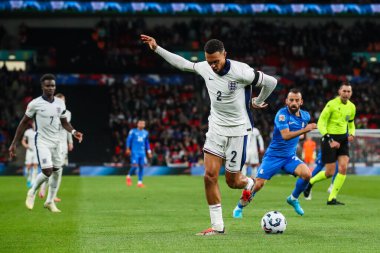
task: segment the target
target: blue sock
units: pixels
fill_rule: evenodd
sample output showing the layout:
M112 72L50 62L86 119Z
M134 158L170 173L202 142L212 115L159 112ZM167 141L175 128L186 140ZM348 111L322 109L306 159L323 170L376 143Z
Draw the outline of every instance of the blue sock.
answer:
M135 172L137 168L138 167L132 166L129 171L128 174L130 176L132 176Z
M292 193L292 195L293 197L298 199L299 195L304 191L309 182L310 181L305 181L304 179L300 178L298 178L296 182L296 185Z
M138 177L138 181L141 181L142 183L143 178L143 174L144 166L143 165L139 165Z

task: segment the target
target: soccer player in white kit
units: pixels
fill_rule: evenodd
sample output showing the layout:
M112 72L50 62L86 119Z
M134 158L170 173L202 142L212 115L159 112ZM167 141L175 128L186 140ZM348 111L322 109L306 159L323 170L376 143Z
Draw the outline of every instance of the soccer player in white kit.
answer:
M73 139L71 134L69 133L60 125L60 137L61 153L63 162L63 166L68 166L68 152L73 150L74 146L73 145ZM40 188L39 195L40 198L44 198L45 196L47 182L45 181L41 186ZM62 178L63 168L60 172L58 180L57 191L57 195L59 190ZM66 118L68 122L71 122L72 115L70 111L66 108ZM62 93L58 93L54 96L58 98L59 98L66 102L65 97ZM54 202L61 202L61 199L57 196L54 197Z
M25 204L28 209L33 210L36 192L40 185L51 176L52 178L49 182L49 191L44 206L52 212L60 212L53 200L56 194L59 174L62 167L63 161L60 152L61 147L59 137L59 128L60 124L80 142L82 142L83 134L73 128L66 118L66 108L63 99L55 98L54 95L56 89L55 76L51 74L45 74L40 79L42 91L42 96L34 99L29 103L25 114L18 126L13 140L9 148L9 154L11 159L15 156L16 144L18 142L30 119L34 119L36 126L36 132L35 143L39 162L42 172L37 177L35 182L32 187L28 192Z
M34 124L33 125L33 126L25 131L21 142L23 146L26 150L25 160L25 164L27 173L27 187L31 187L35 181L36 177L38 173L38 162L36 150L35 145L35 133L36 135Z
M259 130L257 128L253 127L251 132L250 132L248 140L247 153L247 157L245 163L243 167L242 172L243 175L247 175L247 169L250 165L252 168L251 176L254 178L257 172L257 167L259 166L260 162L259 158L259 154L263 155L264 153L264 142Z
M204 78L211 102L211 109L209 119L209 126L203 150L204 150L205 173L204 178L206 197L209 207L211 222L211 228L196 234L204 236L220 235L225 233L224 222L222 217L221 196L218 184L218 177L220 169L224 163L226 171L225 176L228 187L236 189L243 189L242 199L249 198L254 185L254 180L241 174L241 169L245 163L247 136L253 127L249 119L248 113L251 97L251 86L261 87L261 91L258 97L252 99L252 108L264 108L268 105L264 102L274 89L277 83L276 79L250 67L247 64L227 59L223 43L215 39L209 40L204 47L206 61L195 63L189 61L158 46L154 38L146 35L141 35L142 42L146 44L155 52L176 68L184 71L195 72Z

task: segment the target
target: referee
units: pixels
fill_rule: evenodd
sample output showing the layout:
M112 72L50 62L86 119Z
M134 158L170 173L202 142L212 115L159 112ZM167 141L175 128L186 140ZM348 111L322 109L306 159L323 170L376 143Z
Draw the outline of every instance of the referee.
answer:
M349 100L352 95L352 85L344 81L340 86L337 97L329 101L324 108L321 114L317 124L318 129L323 137L321 140L322 162L325 163L326 170L320 172L310 179L310 183L305 191L305 195L309 195L312 185L318 182L329 178L334 175L336 166L336 161L338 161L339 171L334 181L332 190L328 198L327 205L344 205L344 203L337 201L336 197L343 185L346 178L346 174L349 161L349 154L348 143L353 141L355 134L355 126L354 121L356 110L355 105Z

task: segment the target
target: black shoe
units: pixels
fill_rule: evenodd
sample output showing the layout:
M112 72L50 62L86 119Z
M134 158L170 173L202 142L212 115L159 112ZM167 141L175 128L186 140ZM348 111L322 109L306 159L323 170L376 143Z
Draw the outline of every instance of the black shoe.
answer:
M335 198L330 201L327 201L327 205L346 205L344 203L337 201Z
M309 183L306 188L303 192L303 194L305 198L309 198L311 191L313 185Z

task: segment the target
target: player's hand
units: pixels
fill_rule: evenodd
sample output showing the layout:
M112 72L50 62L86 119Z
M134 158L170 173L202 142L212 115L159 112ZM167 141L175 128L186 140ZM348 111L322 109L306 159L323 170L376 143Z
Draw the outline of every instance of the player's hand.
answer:
M263 155L264 153L264 149L260 149L259 152L260 155Z
M76 132L72 135L79 141L77 142L81 143L83 139L83 134L81 132L77 131L75 131Z
M348 141L351 142L355 141L354 140L354 136L353 135L349 135L348 137Z
M68 151L72 152L71 151L73 150L74 146L72 143L69 143L68 146Z
M156 50L157 46L158 46L154 38L143 34L141 34L140 37L141 41L145 44L149 44L148 45L152 51Z
M148 152L147 155L149 159L152 159L153 156L151 152Z
M9 152L9 157L11 161L12 159L12 158L16 156L16 146L15 144L11 144L8 150Z
M267 103L263 102L260 104L258 104L256 103L257 97L253 97L255 98L252 98L251 105L253 109L263 109L267 107L268 105Z
M126 157L127 156L130 156L131 151L130 151L129 147L125 152Z
M330 147L333 149L339 149L340 145L340 143L334 140L333 141L329 143Z
M308 131L308 132L313 130L316 129L317 129L317 124L315 123L311 123L309 124L304 128Z

